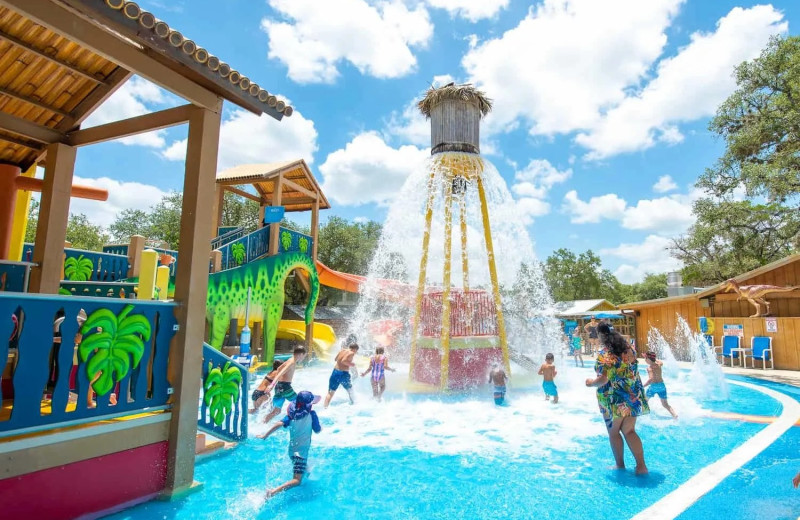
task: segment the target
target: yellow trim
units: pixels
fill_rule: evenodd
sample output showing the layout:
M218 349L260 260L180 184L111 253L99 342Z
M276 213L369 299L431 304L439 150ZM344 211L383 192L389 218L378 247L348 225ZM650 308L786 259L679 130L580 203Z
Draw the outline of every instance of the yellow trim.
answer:
M461 235L463 283L464 293L469 292L469 269L467 235L468 230L466 216L466 202L464 197L462 196L459 201L460 209L460 223Z
M415 314L412 331L409 373L409 380L411 380L416 360L416 346L421 312L422 300L426 283L426 272L430 239L430 234L433 211L434 190L433 189L435 172L431 172L428 182L428 197L426 203L426 207L425 226L423 235L422 252L422 256L420 262L420 271L416 298L415 307Z
M13 218L9 254L8 259L14 261L21 261L24 245L24 240L28 222L28 214L32 196L32 192L25 190L17 190L16 196L15 209ZM25 177L35 177L36 170L36 166L34 163L28 170L21 174Z
M502 311L502 302L499 287L490 226L487 202L485 193L481 177L478 177L476 181L480 200L485 239L488 257L489 269L497 315L498 329L502 351L504 367L508 375L511 376L508 348L503 314Z
M441 342L442 346L441 371L440 385L443 390L447 388L449 371L450 327L451 304L450 306L451 277L452 235L452 190L445 187L446 192L444 206L444 262L443 277L442 310Z

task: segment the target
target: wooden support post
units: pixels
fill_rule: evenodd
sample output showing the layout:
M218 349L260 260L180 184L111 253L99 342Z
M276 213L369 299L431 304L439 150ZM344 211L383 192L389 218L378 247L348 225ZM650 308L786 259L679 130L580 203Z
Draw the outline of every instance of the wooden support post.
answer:
M214 205L215 185L220 125L220 106L214 111L197 107L189 118L189 131L186 156L180 238L181 260L177 268L175 288L175 301L179 304L176 311L179 328L171 347L169 366L169 379L174 389L169 437L167 477L165 495L173 496L189 488L193 484L198 399L201 383L202 349L204 334L206 300L208 281L208 261L211 250L209 231L212 227L213 213L207 210Z
M211 268L210 272L215 273L221 271L222 269L221 267L222 255L220 250L212 250L210 258Z
M279 241L280 237L280 223L272 223L270 226L269 251L270 256L278 254L280 243ZM282 202L283 172L280 172L275 182L275 187L271 202L271 206L280 206Z
M33 258L33 262L39 264L31 269L29 291L35 293L58 294L63 266L64 246L68 219L76 149L60 143L48 144L36 237Z
M263 200L263 199L259 201L259 206L258 223L257 228L259 229L263 227L264 227L265 208L265 204L266 204Z
M219 227L222 221L224 206L224 199L225 187L217 184L215 187L215 192L214 203L212 211L213 219L211 228L212 238L218 237L219 231Z
M311 220L311 224L312 252L312 258L315 262L317 261L318 247L319 218L319 198L317 198L314 203L312 210Z
M138 277L139 275L141 263L141 254L144 250L145 244L145 237L138 235L134 235L130 237L130 242L128 248L128 259L130 267L127 275L129 278Z

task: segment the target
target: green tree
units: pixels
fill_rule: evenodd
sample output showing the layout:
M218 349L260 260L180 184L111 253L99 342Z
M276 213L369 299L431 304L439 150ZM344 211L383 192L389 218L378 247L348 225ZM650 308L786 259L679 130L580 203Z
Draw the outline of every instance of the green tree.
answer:
M168 243L172 249L179 250L179 241L181 225L182 201L182 193L178 192L171 192L163 197L158 203L151 207L149 221L149 234L146 238L163 241Z
M246 199L235 194L226 191L224 197L224 201L221 221L219 226L235 226L244 227L248 232L253 231L259 227L259 204L251 199Z
M28 221L26 229L24 241L28 243L34 243L36 236L40 203L36 200L31 200L28 213Z
M150 213L143 210L133 209L125 209L116 216L115 220L109 228L112 238L118 242L127 242L134 235L140 235L149 238L151 233L150 228Z
M641 301L667 297L667 273L658 274L646 273L643 282L635 283L627 287L628 293L623 301L628 302Z
M603 269L600 258L593 252L589 250L578 255L567 249L561 248L547 258L543 266L545 280L550 289L554 300L559 301L604 298L614 302L620 302L624 297L624 287L609 270Z
M697 284L714 283L778 259L800 248L800 76L800 37L774 37L758 58L740 65L735 70L737 89L718 109L708 128L724 139L726 150L713 167L706 170L696 184L710 195L696 202L693 209L698 221L685 236L674 241L671 254L684 262L683 276L686 281ZM742 190L749 200L740 201Z
M71 243L73 248L95 251L101 251L102 247L109 239L102 226L92 224L86 215L82 214L70 214L67 225L66 236L66 241Z
M380 224L372 221L364 223L351 222L341 217L332 216L319 228L319 239L321 247L318 252L319 260L329 267L336 270L359 275L366 275L368 271L370 262L375 252L382 228Z

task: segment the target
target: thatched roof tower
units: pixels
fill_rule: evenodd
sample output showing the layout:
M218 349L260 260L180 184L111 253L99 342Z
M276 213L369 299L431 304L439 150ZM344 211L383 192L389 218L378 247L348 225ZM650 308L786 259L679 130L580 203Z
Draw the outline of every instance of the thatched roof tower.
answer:
M480 119L492 109L492 101L482 92L470 84L457 85L452 83L438 88L430 88L423 99L418 103L418 107L423 114L431 120L431 155L443 152L463 152L479 154L479 133Z

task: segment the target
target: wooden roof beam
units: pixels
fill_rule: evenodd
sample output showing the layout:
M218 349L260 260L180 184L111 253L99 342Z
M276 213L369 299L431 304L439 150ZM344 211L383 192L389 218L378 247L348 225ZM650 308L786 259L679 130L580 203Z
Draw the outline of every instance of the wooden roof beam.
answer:
M242 197L252 200L260 204L262 203L262 198L256 195L254 195L238 188L230 186L223 186L223 189L230 192Z
M166 66L146 54L141 46L132 42L127 42L67 9L60 4L49 0L0 0L0 4L21 14L101 56L147 79L198 106L217 112L221 110L220 97L214 93Z
M172 108L119 121L75 131L67 134L66 144L73 146L83 146L166 128L187 122L191 114L192 105L183 105Z
M103 103L126 81L134 74L120 66L107 77L105 82L95 87L72 111L71 117L64 119L55 126L57 130L66 132L74 129L78 126L98 107Z
M0 39L3 39L15 46L23 49L68 70L74 74L82 78L102 85L104 81L77 67L67 62L53 56L7 33L0 31Z
M296 183L284 177L283 182L284 185L304 194L309 197L315 200L317 197L317 193L307 189Z
M45 144L60 142L65 138L64 134L51 128L32 122L4 112L0 112L0 129L7 131L25 138Z
M69 113L60 109L47 104L28 96L26 96L3 87L0 87L0 94L4 95L17 100L59 115L63 117L70 117Z
M41 143L30 141L23 139L19 139L11 136L0 134L0 140L15 144L23 147L39 151L43 146Z

